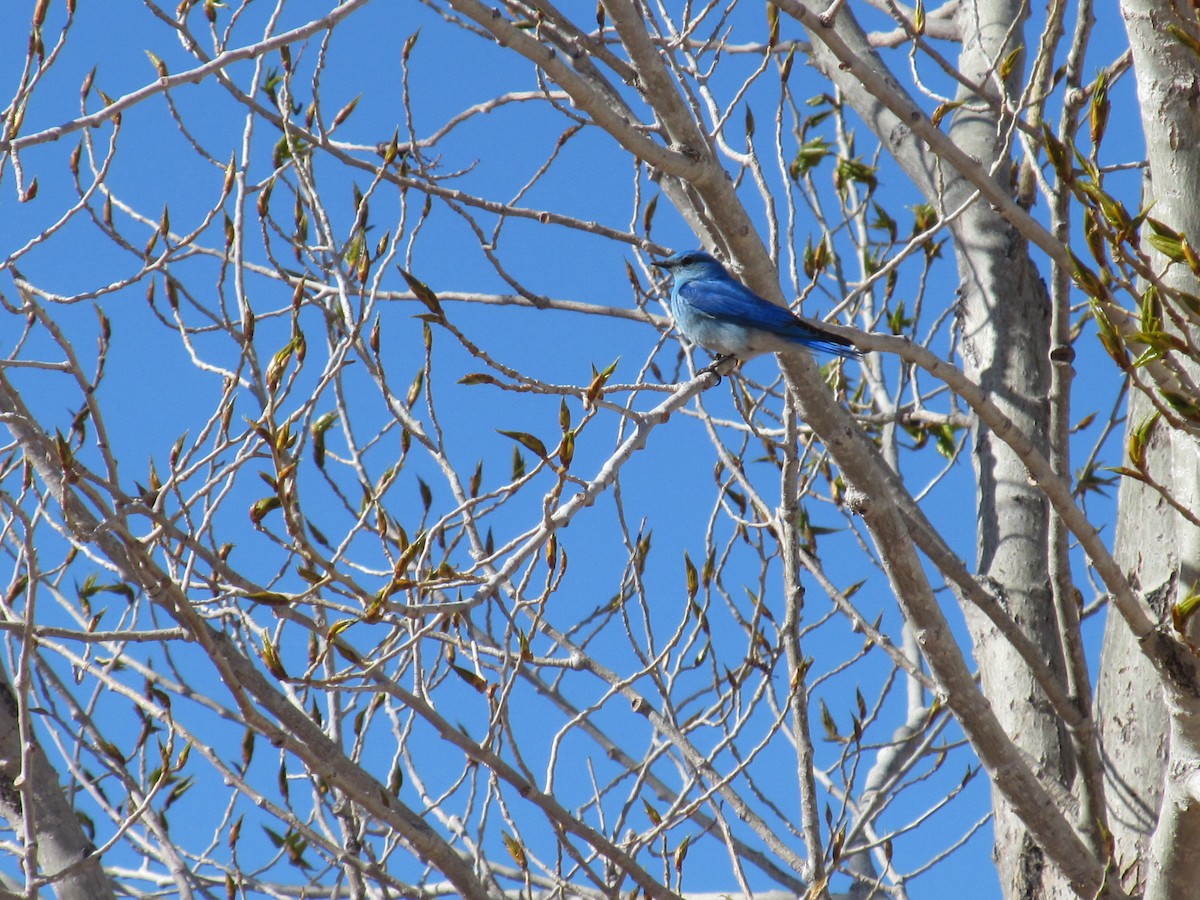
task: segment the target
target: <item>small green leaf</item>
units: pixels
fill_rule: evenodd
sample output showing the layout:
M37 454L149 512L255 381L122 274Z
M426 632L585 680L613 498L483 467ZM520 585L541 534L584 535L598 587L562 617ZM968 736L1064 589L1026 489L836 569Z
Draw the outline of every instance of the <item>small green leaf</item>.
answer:
M652 222L656 211L659 196L657 193L648 201L643 214L643 230L647 236L650 234Z
M1186 394L1170 389L1163 388L1158 391L1162 397L1175 412L1194 423L1200 423L1200 403L1194 398Z
M470 373L458 380L458 384L469 385L489 384L494 385L500 384L495 377L485 373Z
M693 600L697 593L699 588L699 579L697 570L688 553L685 551L684 557L687 595L689 601Z
M267 370L266 377L269 389L273 392L277 389L282 380L283 374L287 366L294 356L302 363L305 342L302 334L297 332L285 346L275 353Z
M576 432L572 430L565 433L562 440L559 451L559 460L564 469L570 467L573 458L575 447Z
M264 590L247 593L243 595L251 601L273 607L284 606L288 605L293 599L290 595L277 592Z
M620 357L602 371L597 372L594 363L592 367L592 380L585 394L585 406L590 408L602 394L604 385L615 371Z
M768 26L767 48L772 49L778 44L780 30L780 23L779 10L775 3L767 2L766 7Z
M1141 424L1130 433L1128 445L1128 456L1131 463L1139 471L1143 473L1146 469L1145 451L1149 440L1160 418L1160 413L1156 411L1145 418Z
M786 84L789 79L794 62L795 50L795 44L792 44L788 49L783 61L780 66L780 73L781 83Z
M834 174L834 187L842 191L851 183L863 184L869 190L874 190L878 183L876 167L865 163L856 158L839 157Z
M542 441L536 437L527 433L514 431L498 430L499 433L516 441L536 455L540 458L545 459L547 455L546 447Z
M403 277L416 298L426 305L439 322L444 320L444 314L437 296L429 287L406 270L398 267Z
M316 419L311 427L311 431L313 439L313 459L318 468L324 469L325 449L325 433L338 421L338 413L330 411Z
M1093 85L1091 102L1089 112L1090 135L1093 147L1098 146L1106 130L1111 105L1108 98L1107 87L1107 73L1102 69Z
M268 671L277 678L282 680L288 677L286 671L283 666L273 643L268 636L264 634L262 640L262 646L261 657Z
M690 835L687 835L682 841L673 854L673 864L676 872L680 872L687 855L690 845Z
M452 663L451 667L455 673L474 689L480 693L486 693L488 686L486 680L470 670Z
M1172 620L1174 628L1181 634L1185 633L1188 621L1200 607L1200 593L1195 582L1187 596L1172 607Z
M1001 79L1006 80L1012 75L1020 58L1024 51L1023 45L1019 45L1010 52L1001 63L999 68L999 72Z
M424 385L424 368L418 370L410 387L406 399L406 405L412 407L420 397L421 391Z
M528 866L528 859L523 847L517 840L506 832L502 832L502 838L506 849L522 871L527 870Z
M943 423L930 428L935 437L935 444L939 453L948 459L954 459L958 449L958 445L956 433L959 428L949 423Z
M271 496L260 499L253 504L250 511L250 519L255 526L260 525L265 516L272 511L281 507L281 502L278 496Z
M802 175L806 174L820 164L830 154L830 144L820 136L810 140L801 145L795 157L789 167L789 174L793 181L798 181Z
M643 798L643 807L647 817L654 826L660 825L662 821L661 815L657 811L647 800Z
M825 731L827 740L835 742L843 742L833 716L823 699L820 701L822 724Z
M1174 23L1166 24L1166 31L1173 37L1199 57L1200 55L1200 41L1188 29Z
M353 112L362 96L361 93L348 103L338 111L333 120L331 128L336 128L346 120Z

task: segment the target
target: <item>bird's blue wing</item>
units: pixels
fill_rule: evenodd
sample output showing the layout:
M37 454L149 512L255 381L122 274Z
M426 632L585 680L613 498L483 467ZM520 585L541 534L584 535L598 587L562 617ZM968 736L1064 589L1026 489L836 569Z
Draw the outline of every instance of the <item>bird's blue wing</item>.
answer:
M680 286L678 292L682 299L699 313L732 324L783 334L800 322L790 311L764 300L736 281L711 279L695 279Z
M698 313L716 320L750 329L758 329L792 341L842 356L858 356L857 352L847 340L803 321L783 307L770 303L733 279L710 279L704 278L690 281L677 287L680 298Z

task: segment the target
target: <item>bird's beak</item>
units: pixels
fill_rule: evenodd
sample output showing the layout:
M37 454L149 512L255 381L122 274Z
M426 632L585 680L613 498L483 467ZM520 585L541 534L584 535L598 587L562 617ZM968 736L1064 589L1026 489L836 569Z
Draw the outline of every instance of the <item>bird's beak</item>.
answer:
M652 261L652 266L664 269L669 270L670 266L664 261Z

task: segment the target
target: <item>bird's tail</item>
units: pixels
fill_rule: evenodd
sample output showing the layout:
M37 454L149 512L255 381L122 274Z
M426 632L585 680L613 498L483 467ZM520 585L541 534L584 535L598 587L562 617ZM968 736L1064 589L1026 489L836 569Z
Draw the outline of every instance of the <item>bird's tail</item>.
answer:
M854 346L848 339L805 323L807 334L798 338L798 342L815 350L844 358L853 359L861 358L863 353Z

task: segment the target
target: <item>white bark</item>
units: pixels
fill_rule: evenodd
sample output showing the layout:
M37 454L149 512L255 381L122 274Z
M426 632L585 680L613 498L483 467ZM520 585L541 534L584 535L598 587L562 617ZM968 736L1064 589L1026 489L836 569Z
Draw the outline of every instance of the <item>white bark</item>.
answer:
M102 867L102 859L94 854L95 848L84 834L79 819L64 793L57 774L39 744L22 741L18 704L7 679L0 675L0 812L27 847L36 847L37 877L46 877L59 900L103 900L114 897L112 886ZM25 826L32 823L32 834Z
M1114 804L1113 829L1119 863L1144 881L1146 900L1163 900L1189 895L1200 882L1200 791L1196 790L1200 761L1200 670L1195 655L1184 651L1162 678L1149 674L1125 633L1113 634L1121 625L1110 620L1102 659L1100 697L1105 706L1104 743ZM1169 28L1196 29L1193 15L1181 16L1179 7L1157 0L1123 0L1122 9L1130 39L1154 203L1153 215L1194 240L1200 233L1200 123L1195 110L1200 61L1180 40L1170 37ZM1160 493L1133 482L1122 485L1117 547L1120 560L1165 629L1171 629L1171 608L1195 589L1200 555L1200 531L1165 503ZM1180 431L1159 427L1151 434L1147 451L1148 471L1184 509L1200 509L1200 463L1195 439ZM1197 281L1183 266L1171 266L1163 281L1179 289L1196 292ZM1130 403L1129 433L1141 426L1149 408L1140 398Z

